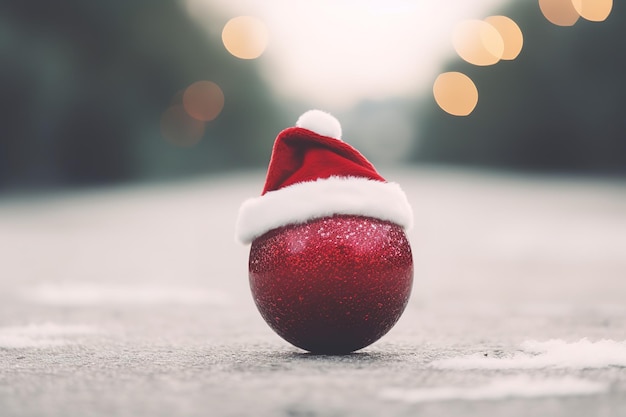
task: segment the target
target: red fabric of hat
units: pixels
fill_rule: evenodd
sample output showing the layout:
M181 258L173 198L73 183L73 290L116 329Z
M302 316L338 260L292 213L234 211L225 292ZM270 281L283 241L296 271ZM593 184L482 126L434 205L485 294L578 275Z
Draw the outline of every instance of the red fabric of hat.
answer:
M339 139L320 135L310 130L299 127L293 127L284 130L279 134L275 141L264 188L262 194L298 183L328 178L332 176L347 177L361 177L379 181L385 181L370 162L354 148Z

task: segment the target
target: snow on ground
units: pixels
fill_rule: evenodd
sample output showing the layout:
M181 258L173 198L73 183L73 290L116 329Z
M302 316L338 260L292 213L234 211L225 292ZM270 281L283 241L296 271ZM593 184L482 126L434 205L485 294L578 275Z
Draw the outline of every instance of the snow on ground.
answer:
M396 326L377 343L353 355L334 357L309 355L289 345L270 330L257 312L248 287L247 262L249 247L234 242L234 222L241 202L260 193L265 173L259 172L176 183L126 187L28 198L0 197L0 413L3 417L42 416L194 416L216 415L295 416L322 415L372 417L382 415L463 417L493 415L512 417L536 415L579 417L594 415L622 417L626 401L626 281L626 186L617 182L560 178L521 177L463 171L415 169L387 172L380 173L403 186L415 211L415 226L409 234L415 262L415 281L409 306Z
M585 338L579 341L569 343L563 340L533 341L526 341L520 346L520 351L506 357L493 357L483 354L476 354L439 360L432 363L433 368L448 369L469 370L473 369L494 370L526 369L569 368L574 369L607 368L613 366L626 368L626 341L618 342L611 340L601 340L593 342Z
M60 306L120 305L118 304L141 305L164 304L200 304L221 305L230 304L229 295L223 291L198 287L151 284L137 285L85 284L85 283L42 284L31 288L25 288L20 291L21 296L26 300L37 303Z
M412 389L390 388L384 390L379 394L383 399L415 403L446 401L471 401L500 400L520 398L530 399L535 398L558 397L589 395L599 394L608 390L607 384L572 377L541 379L523 376L496 378L486 385L465 387L448 386L433 388Z
M93 326L83 325L72 325L52 323L29 324L20 326L12 326L0 327L0 349L37 348L44 348L56 346L60 346L74 343L76 337L98 333L101 331Z

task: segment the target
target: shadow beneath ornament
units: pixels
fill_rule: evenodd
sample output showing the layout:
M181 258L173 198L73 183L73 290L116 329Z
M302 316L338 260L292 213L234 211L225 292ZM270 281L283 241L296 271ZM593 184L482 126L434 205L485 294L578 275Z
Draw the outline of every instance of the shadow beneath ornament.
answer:
M297 361L335 363L347 363L356 364L395 361L403 360L408 356L404 353L392 352L362 352L358 351L344 354L324 354L301 351L303 352L285 352L280 354L284 359Z

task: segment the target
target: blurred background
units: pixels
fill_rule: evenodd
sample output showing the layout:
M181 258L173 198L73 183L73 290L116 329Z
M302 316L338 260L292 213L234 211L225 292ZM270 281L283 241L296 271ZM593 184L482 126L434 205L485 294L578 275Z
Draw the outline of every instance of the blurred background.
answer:
M298 115L313 107L333 112L343 124L345 138L376 164L438 164L513 171L621 177L626 173L626 95L626 15L621 2L576 0L457 0L418 2L405 0L369 1L138 0L131 2L89 2L70 0L59 3L43 1L5 1L0 4L0 192L53 190L109 184L166 180L266 167L276 133L294 123ZM487 16L507 16L499 23Z

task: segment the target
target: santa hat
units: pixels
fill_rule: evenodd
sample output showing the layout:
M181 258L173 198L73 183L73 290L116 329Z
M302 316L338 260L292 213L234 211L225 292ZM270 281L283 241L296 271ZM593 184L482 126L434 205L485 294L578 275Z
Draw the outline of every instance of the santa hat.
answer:
M386 181L368 160L354 148L341 140L341 125L332 115L318 110L312 110L305 113L298 119L296 126L285 129L276 137L264 187L261 196L246 200L240 207L236 227L236 238L243 243L249 243L270 230L291 224L305 223L310 220L339 214L365 216L393 222L407 229L412 226L413 214L405 194L398 184Z

